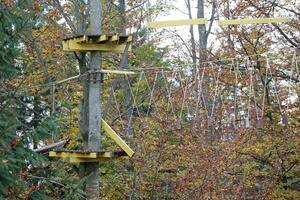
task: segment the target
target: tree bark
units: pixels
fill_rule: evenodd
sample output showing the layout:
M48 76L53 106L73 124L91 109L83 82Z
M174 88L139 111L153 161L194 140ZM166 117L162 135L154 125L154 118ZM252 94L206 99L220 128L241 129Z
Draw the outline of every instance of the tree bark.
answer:
M101 136L100 130L101 112L101 105L100 84L101 76L100 72L101 68L101 52L95 51L90 53L90 59L88 80L87 81L88 93L85 97L85 101L88 107L84 114L87 120L87 134L84 140L84 150L95 151L100 150L101 146L100 142ZM99 182L100 175L99 170L99 163L98 162L94 163L85 163L85 174L87 178L86 182L85 191L88 199L100 199ZM90 35L100 35L102 32L102 20L101 11L102 13L101 5L101 1L97 0L89 0L90 22Z
M202 62L206 61L207 42L206 30L206 26L201 24L199 26L198 24L199 41L199 54L200 62ZM198 0L197 11L197 17L200 18L204 18L204 0Z
M197 62L197 58L196 47L196 43L194 33L194 28L192 24L190 27L191 44L191 51L192 59L194 66ZM186 0L186 5L188 10L189 18L190 19L192 19L191 1L190 0Z
M131 122L130 118L132 111L132 109L130 109L131 103L131 96L130 87L128 83L128 79L127 81L126 78L121 82L124 92L125 96L125 108L127 111L126 115L127 121L128 122L127 125L126 131L128 136L131 137L132 137L132 133ZM126 1L124 0L119 0L119 4L120 20L120 31L122 35L126 35L126 19L125 15L126 11ZM120 65L121 69L125 70L128 69L128 48L126 48L124 53L122 56Z

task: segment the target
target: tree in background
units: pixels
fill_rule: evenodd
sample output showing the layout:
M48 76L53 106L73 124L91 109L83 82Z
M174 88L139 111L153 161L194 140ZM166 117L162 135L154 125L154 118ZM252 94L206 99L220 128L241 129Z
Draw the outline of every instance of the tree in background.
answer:
M101 181L100 190L103 199L279 199L297 199L299 195L299 119L299 102L292 104L288 126L280 124L282 116L275 98L270 98L265 110L264 126L247 130L232 127L220 129L220 122L227 117L221 110L221 104L217 104L213 122L209 127L207 118L194 117L190 124L189 109L183 105L183 120L178 124L170 122L175 120L167 110L167 100L162 98L166 93L165 80L159 73L155 79L155 73L147 73L147 79L139 82L140 74L130 76L130 85L123 76L105 76L102 91L105 120L123 137L127 139L129 134L130 146L134 147L136 154L131 160L118 160L100 163ZM0 190L1 198L38 199L85 199L85 194L81 191L85 179L81 172L80 166L53 160L49 161L40 154L36 154L32 149L53 143L61 139L70 139L67 149L82 149L82 139L79 128L81 99L85 91L78 80L59 85L53 85L52 81L65 79L85 72L88 59L85 53L66 53L62 51L62 39L68 35L79 35L85 33L88 26L89 13L85 1L80 0L16 1L5 0L0 3L1 80L0 115ZM226 27L221 30L212 28L210 23L206 26L190 27L190 38L187 42L175 32L171 46L162 48L162 44L170 34L164 30L148 30L144 22L169 12L172 1L108 0L103 2L103 34L124 34L125 29L134 36L132 52L128 52L128 62L118 55L103 54L103 67L111 69L160 68L175 68L192 65L208 67L202 61L215 60L224 68L231 64L226 58L236 55L247 56L276 50L279 45L281 50L290 46L297 47L299 4L295 1L216 1L186 0L189 18L202 17L208 12L211 22L218 18L264 17L273 16L275 9L292 17L293 23L274 25L258 25L237 27ZM273 66L274 72L268 83L264 83L265 62L261 56L251 58L251 62L261 76L256 85L256 91L259 97L266 91L273 93L272 85L276 79L289 80L288 68L291 60L279 53L275 55L290 61ZM221 80L232 93L221 96L228 99L233 98L234 90L232 77L228 71L223 71ZM180 87L175 87L172 102L175 110L180 111L182 107L183 93ZM154 93L155 106L149 102L149 89L147 84L157 83ZM197 80L182 74L185 79L176 78L177 82L194 84ZM111 140L103 138L103 148L116 149ZM215 89L214 78L208 75L207 80L211 82L209 94ZM132 106L134 102L127 86L131 87L139 106ZM116 118L117 104L122 112L122 123ZM297 91L297 77L291 77ZM224 140L227 135L231 135L230 140ZM217 38L211 44L209 38ZM193 16L192 8L198 12ZM41 85L41 87L29 87L33 85Z
M33 5L31 1L2 1L0 4L0 33L1 37L0 42L1 53L0 60L0 79L1 83L0 112L0 199L54 199L66 197L75 198L82 195L77 192L78 182L71 179L66 179L63 171L59 172L52 168L47 158L40 154L36 153L33 149L45 144L60 132L61 116L57 115L50 115L50 106L47 105L47 97L36 93L36 90L30 88L31 80L39 79L39 74L29 74L27 70L35 73L34 64L30 62L30 58L26 49L26 41L24 41L29 32L36 29L40 21L40 17L35 17L32 11Z

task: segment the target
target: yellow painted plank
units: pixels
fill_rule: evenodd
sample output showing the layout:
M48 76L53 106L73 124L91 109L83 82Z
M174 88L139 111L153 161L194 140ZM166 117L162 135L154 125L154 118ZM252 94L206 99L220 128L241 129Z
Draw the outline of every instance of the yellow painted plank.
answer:
M100 162L106 161L111 159L108 158L115 158L113 159L122 158L120 157L109 157L103 158L105 157L102 157L93 159L77 158L71 158L67 160L64 160L71 163L87 163L94 162L98 162L102 161Z
M63 50L66 51L79 51L81 52L96 51L110 52L117 53L124 53L126 46L125 44L119 44L105 43L101 44L93 43L76 43L71 40L69 41L64 41L63 44ZM128 50L129 51L131 51L131 45Z
M96 162L100 162L100 159L96 158L97 159L90 159L76 158L70 158L68 161L71 163L81 163Z
M97 162L98 162L112 158L119 158L124 156L122 155L114 154L114 152L110 152L94 153L87 153L89 154L84 153L66 152L58 152L53 151L49 152L49 157L54 157L59 158L66 162L75 163Z
M105 35L101 35L98 40L98 42L103 42L107 40L109 38Z
M85 35L78 37L72 39L72 41L78 43L87 42L88 40L87 36Z
M50 152L49 155L51 157L66 158L70 156L66 153L62 152Z
M132 75L136 73L132 71L118 70L112 70L102 69L101 72L104 73L114 74L127 75Z
M68 161L71 163L86 163L95 162L99 162L107 159L103 158L98 158L92 159L78 158L70 158Z
M289 22L292 20L289 18L254 18L252 19L244 19L226 20L219 20L218 23L220 26L235 25L255 24L272 23L280 23Z
M118 41L119 40L119 36L118 35L114 35L110 37L112 38L108 39L112 42Z
M49 153L49 157L56 157L56 152L50 151Z
M110 158L117 157L112 153L114 152L104 152L106 153L101 153L101 155L99 155L99 157L104 158Z
M129 157L132 157L134 155L134 151L130 148L114 130L102 119L101 122L102 120L102 127L106 134L111 138L126 152Z
M164 21L148 22L147 26L150 28L157 28L168 27L181 26L190 25L207 24L208 22L209 21L205 18L199 18L197 19L178 20Z
M133 38L132 36L128 36L128 39L127 37L126 42L132 42Z
M51 157L68 158L97 158L97 153L82 153L66 152L57 152L51 151L50 153L49 151L49 156Z

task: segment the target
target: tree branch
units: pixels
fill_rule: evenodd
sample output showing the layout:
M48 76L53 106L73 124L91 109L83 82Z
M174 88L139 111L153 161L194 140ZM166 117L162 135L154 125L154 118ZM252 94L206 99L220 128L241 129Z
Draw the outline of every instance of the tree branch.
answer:
M213 24L216 11L216 3L217 2L213 1L211 18L210 17L210 22L209 27L206 33L206 40L211 32L212 26Z
M66 22L74 34L75 32L76 34L76 29L69 16L65 13L63 8L59 0L54 0L54 4L55 4L59 11L62 15L66 21Z

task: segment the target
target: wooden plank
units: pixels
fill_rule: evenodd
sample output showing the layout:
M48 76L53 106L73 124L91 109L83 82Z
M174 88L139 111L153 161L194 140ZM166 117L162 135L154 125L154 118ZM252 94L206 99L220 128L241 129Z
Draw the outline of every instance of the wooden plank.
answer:
M102 119L101 122L102 120L102 127L106 134L112 139L126 152L129 157L132 157L134 155L134 151L130 148L114 130Z
M108 37L106 35L102 35L98 38L97 42L103 42L108 40Z
M79 43L83 43L88 42L88 37L85 35L78 37L72 39L73 42Z
M99 158L91 159L77 158L69 158L71 159L67 160L68 162L73 163L83 163L96 162L100 162L100 159Z
M108 158L119 157L117 156L112 152L104 152L106 153L102 153L98 156L101 158Z
M49 157L53 157L66 158L97 158L97 153L78 153L62 152L58 152L53 151L49 152Z
M109 39L110 42L114 42L119 40L119 36L118 35L114 35L110 37L112 38Z
M128 75L132 75L136 73L132 71L119 70L115 70L101 69L102 74L103 73L113 74Z
M69 40L63 42L63 50L66 51L77 51L81 52L96 51L108 52L119 53L124 53L126 46L125 44L121 44L103 43L98 44L96 43L77 43L71 40ZM129 51L131 51L131 45L128 50Z
M49 157L56 157L56 152L50 151L49 153Z
M124 36L120 35L119 38L118 43L121 44L128 43L132 42L133 38L131 35L127 36Z
M132 42L133 38L132 36L128 36L126 40L127 43Z
M70 152L58 152L53 151L49 152L49 157L54 157L59 158L64 160L62 161L73 163L81 163L94 162L98 162L109 159L114 158L118 158L126 156L126 153L124 152L116 152L112 151L102 152L95 153L97 152L92 153L88 153Z
M208 23L208 19L204 18L200 18L196 19L192 19L180 20L162 21L152 22L148 22L147 25L150 28L158 28L167 27L182 26L191 25L206 24Z
M118 157L109 157L103 158L105 157L102 157L93 159L77 158L69 158L71 159L65 161L72 163L85 163L96 162L100 162L110 160L110 158L120 158Z
M220 26L237 25L255 24L273 23L282 23L289 22L292 20L289 18L254 18L252 19L244 19L226 20L219 20L218 23Z

